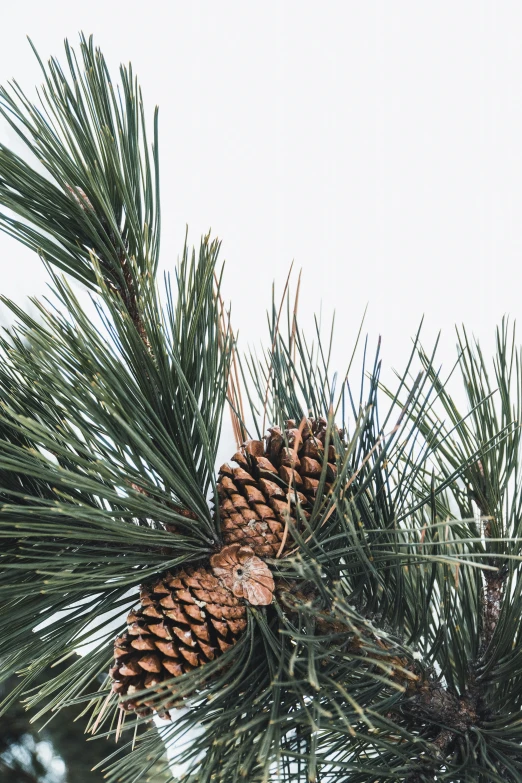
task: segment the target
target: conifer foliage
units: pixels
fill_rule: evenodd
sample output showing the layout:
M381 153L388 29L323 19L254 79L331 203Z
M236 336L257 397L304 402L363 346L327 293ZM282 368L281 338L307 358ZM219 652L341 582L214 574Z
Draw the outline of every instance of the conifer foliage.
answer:
M54 58L42 66L44 82L35 105L15 82L0 92L0 112L27 148L22 157L0 143L0 227L39 254L50 272L51 296L34 304L34 316L5 299L15 323L0 339L0 669L3 681L18 674L18 682L1 707L23 700L41 719L78 705L90 718L90 734L112 740L104 768L109 783L164 779L226 783L257 781L345 783L516 783L522 779L522 580L521 370L514 332L504 321L491 365L463 329L458 334L456 364L446 379L416 337L408 364L391 390L380 383L380 355L356 371L353 356L343 377L330 371L331 337L305 337L288 292L269 311L269 336L264 354L240 357L222 298L218 241L203 237L197 251L185 246L173 279L157 280L160 222L157 114L150 145L140 90L130 66L121 68L119 86L112 81L101 52L82 36L78 54L66 42L64 70ZM226 410L231 412L238 443L229 464L215 465ZM87 309L76 281L89 289L93 306ZM459 410L452 389L467 396L467 410ZM164 759L165 743L178 766L169 769ZM146 730L152 716L162 725Z

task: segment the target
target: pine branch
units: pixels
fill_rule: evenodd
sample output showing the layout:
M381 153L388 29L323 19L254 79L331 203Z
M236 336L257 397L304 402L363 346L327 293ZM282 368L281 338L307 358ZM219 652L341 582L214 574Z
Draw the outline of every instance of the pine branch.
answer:
M95 266L99 266L103 281L126 309L143 340L148 342L140 304L143 289L154 277L158 259L160 230L157 113L154 122L154 144L151 161L148 148L141 94L131 68L120 68L121 90L113 88L104 58L91 39L81 38L82 72L72 48L65 42L69 74L65 73L54 58L46 66L39 60L44 77L39 106L30 102L16 83L0 91L0 111L26 146L28 156L24 159L0 144L0 202L11 211L0 215L0 228L43 255L47 261L68 272L91 288L99 288ZM41 175L28 161L36 157L47 173Z
M444 384L439 381L425 355L420 356L434 383L437 395L427 408L426 425L421 427L451 495L452 508L447 499L441 506L441 514L455 514L455 505L463 516L480 513L481 524L473 527L487 564L474 588L474 605L467 607L467 614L453 620L455 632L448 655L463 655L459 702L464 724L443 724L436 735L434 750L426 756L424 772L414 772L410 781L432 781L458 749L458 745L471 729L475 731L497 711L509 713L509 707L496 697L495 675L495 671L506 670L500 663L501 656L506 654L516 658L517 654L504 647L510 637L505 635L506 612L510 612L513 572L518 572L518 566L508 558L520 555L518 529L520 473L519 468L520 430L519 424L520 400L519 366L505 322L497 335L497 353L494 364L497 392L490 384L485 363L478 345L471 347L465 333L459 340L459 362L470 404L470 412L466 418L458 412ZM466 654L456 653L457 638L463 635L462 620L468 625L470 637ZM450 422L447 427L435 410L439 400ZM500 761L495 781L506 774L510 766ZM512 544L503 543L508 530L513 535ZM452 670L447 664L442 673L447 677ZM478 619L478 628L470 628L474 618Z
M500 618L504 589L505 580L508 574L505 563L498 563L498 570L494 572L484 572L484 593L482 605L482 640L479 655L479 660L483 658L493 638ZM480 492L470 488L470 495L476 504L481 517L484 521L484 527L485 547L487 552L491 552L491 548L488 544L488 540L493 534L490 515L490 511L494 511L494 504L492 508L481 460L477 461L478 473L477 481L480 485Z

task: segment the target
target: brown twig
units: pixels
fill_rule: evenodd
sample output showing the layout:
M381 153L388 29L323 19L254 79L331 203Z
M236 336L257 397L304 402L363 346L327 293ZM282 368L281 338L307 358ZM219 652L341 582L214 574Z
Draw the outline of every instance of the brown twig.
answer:
M124 305L149 353L153 353L140 310L139 303L139 296L135 286L135 282L127 254L127 250L121 247L117 250L117 241L105 217L101 215L100 220L108 236L113 247L116 251L118 260L124 279L124 285L117 285L106 279L106 283L113 292L120 296ZM92 203L82 188L78 186L70 186L67 182L65 186L72 199L80 206L83 211L95 213L95 209ZM94 251L90 251L91 256L95 256L103 266L103 259L98 258Z
M225 317L224 303L219 291L219 282L216 274L214 272L214 277L216 284L216 297L219 304L219 322L218 341L219 347L223 350L227 340L232 339L231 355L232 361L227 380L227 391L229 403L229 408L233 431L238 450L247 437L247 433L244 424L245 419L241 387L235 345L233 341L230 321L226 324Z
M481 644L479 654L479 659L483 657L493 638L500 616L504 592L505 575L501 565L497 561L497 570L493 571L484 569L483 573L484 583L484 590L482 600L482 623ZM475 475L478 486L478 492L470 486L470 497L475 502L481 517L486 551L491 550L487 540L492 537L492 526L494 519L488 506L487 495L487 485L482 461L478 460L476 464L479 473Z
M153 353L140 310L139 303L139 297L135 287L135 281L127 258L125 252L119 252L119 258L125 281L125 287L119 290L124 304L133 322L136 329L149 353Z
M263 408L263 415L262 432L265 432L266 420L266 416L271 376L273 367L273 354L279 331L279 324L285 298L289 285L290 278L293 266L293 262L292 261L288 274L284 288L278 313L275 326L274 335L271 348L271 352L272 356L268 370L266 390Z

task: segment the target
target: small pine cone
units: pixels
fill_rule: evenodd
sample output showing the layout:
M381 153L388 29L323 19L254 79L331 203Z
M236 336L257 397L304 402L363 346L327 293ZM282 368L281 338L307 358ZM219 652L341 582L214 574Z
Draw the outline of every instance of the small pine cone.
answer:
M246 606L206 568L184 568L174 575L167 573L154 584L141 588L141 608L129 613L127 631L114 642L115 663L110 673L114 681L113 690L120 695L130 695L146 688L160 686L162 682L181 675L213 659L230 648L246 628ZM132 698L122 704L123 709L151 716L153 703L138 703ZM177 701L172 687L173 702Z
M247 626L245 598L252 604L270 604L275 585L269 569L250 548L233 545L212 556L210 568L201 567L183 568L173 574L168 572L153 583L142 587L139 609L131 611L127 619L127 631L115 640L114 647L115 662L109 673L113 681L112 690L121 696L131 696L120 705L127 711L134 711L141 716L153 715L154 703L152 699L138 700L131 695L148 688L158 688L158 692L162 691L162 683L186 673L226 652L236 642ZM159 716L170 719L169 709L182 703L176 696L176 689L170 684L173 699Z
M288 517L297 524L296 503L300 503L303 513L308 516L315 501L325 458L327 462L325 492L329 489L337 473L335 447L330 445L325 455L326 419L307 419L304 427L298 427L294 420L287 421L284 434L279 427L272 427L263 441L248 440L232 458L239 467L232 467L226 463L220 468L217 486L220 516L224 541L228 544L236 542L250 546L258 556L273 557L277 555L283 542L285 524ZM291 545L291 538L287 534L285 550Z

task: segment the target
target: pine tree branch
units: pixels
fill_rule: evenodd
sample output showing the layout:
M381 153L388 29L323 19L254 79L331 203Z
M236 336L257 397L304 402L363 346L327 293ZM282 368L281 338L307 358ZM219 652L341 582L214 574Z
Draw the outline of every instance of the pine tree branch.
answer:
M149 152L140 90L131 68L120 68L121 88L114 89L103 54L81 35L80 47L83 69L79 65L74 51L66 41L68 73L52 58L45 67L36 53L45 79L39 105L32 104L16 83L0 91L0 112L26 146L29 156L22 159L0 143L0 201L11 213L0 213L0 228L39 252L48 262L66 271L93 289L98 288L96 264L107 290L120 299L145 344L151 349L142 311L142 287L152 284L158 260L160 219L157 120L155 115L153 156ZM48 172L43 177L30 163L33 155Z
M495 559L491 562L499 567L496 572L488 571L483 571L484 591L482 598L482 621L481 642L478 661L482 661L495 633L500 618L504 593L504 586L507 573L506 567ZM487 483L484 474L484 468L480 459L477 464L475 487L470 487L470 494L477 506L481 517L484 521L483 530L485 541L485 551L491 554L492 550L488 541L494 534L492 527L491 507Z
M426 767L423 772L416 771L406 778L405 783L425 783L436 780L439 769L446 761L458 736L465 734L472 726L477 724L478 720L477 710L479 701L479 693L475 690L474 695L460 698L450 693L436 680L424 680L419 687L412 688L414 694L405 708L411 717L420 723L424 722L429 725L442 726L431 743L433 750L431 755L425 754L414 764Z
M382 655L368 652L367 643L375 643L374 634L368 626L345 624L330 608L316 613L316 632L321 635L335 634L339 645L345 653L360 657L362 653L367 656L368 665L382 661L386 663L389 677L404 689L404 698L400 699L388 714L391 719L395 716L406 716L413 727L440 727L434 739L430 742L431 752L422 754L415 766L421 765L423 770L410 773L404 783L425 783L436 780L437 771L446 761L458 736L464 734L479 721L480 690L476 687L463 697L459 697L443 686L439 679L411 655L406 658L404 648L401 653L396 644L382 639L377 641L378 649L382 649ZM318 595L312 583L301 587L283 580L275 587L278 598L291 613L297 613L317 602Z
M128 313L136 329L148 351L151 352L151 345L148 337L141 310L140 298L136 283L136 278L131 272L128 260L125 253L120 252L119 257L125 283L118 292Z
M483 612L482 623L483 631L482 636L481 659L486 652L494 636L500 618L504 593L505 580L508 572L500 567L497 572L492 573L488 571L484 573L485 591L483 601Z

